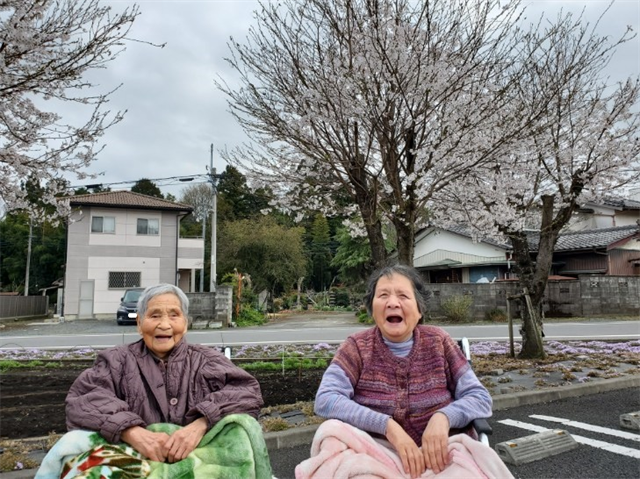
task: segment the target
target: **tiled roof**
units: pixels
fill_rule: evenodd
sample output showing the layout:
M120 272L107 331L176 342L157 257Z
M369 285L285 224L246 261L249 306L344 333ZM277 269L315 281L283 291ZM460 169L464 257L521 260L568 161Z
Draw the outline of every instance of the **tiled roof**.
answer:
M100 206L122 208L130 208L179 211L191 212L194 208L185 204L177 203L154 197L129 191L113 191L82 195L78 195L67 197L70 201L70 206Z
M604 248L615 242L632 236L639 231L639 227L634 225L629 226L577 231L560 234L554 252L581 250L597 248ZM527 233L529 246L532 251L537 251L539 240L539 231L531 231Z
M639 227L635 225L628 226L579 231L560 234L555 248L555 252L562 251L579 250L584 249L603 248L615 242L632 236L638 232Z
M602 202L603 205L624 210L640 210L640 201L630 199L616 198L605 198Z
M640 227L633 225L619 227L577 231L560 234L554 252L580 250L598 248L604 248L615 242L632 236L636 233L640 233ZM532 230L524 231L531 251L537 251L539 243L539 231ZM470 231L463 226L448 228L447 230L461 235L471 237ZM483 242L508 249L512 246L489 239L482 239Z

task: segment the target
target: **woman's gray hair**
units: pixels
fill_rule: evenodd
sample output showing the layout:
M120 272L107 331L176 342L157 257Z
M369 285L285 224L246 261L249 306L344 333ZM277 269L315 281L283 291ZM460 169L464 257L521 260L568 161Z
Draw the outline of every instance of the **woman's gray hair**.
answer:
M147 287L139 298L137 305L138 316L143 320L150 300L155 297L164 294L174 294L180 300L182 313L186 320L188 316L189 300L183 291L175 285L163 283Z
M371 275L368 281L367 288L364 299L365 306L368 314L372 317L372 305L378 281L384 276L389 277L395 274L399 274L409 279L413 287L418 309L423 316L427 309L427 303L432 293L426 289L424 281L419 272L415 268L405 265L397 264L380 268Z

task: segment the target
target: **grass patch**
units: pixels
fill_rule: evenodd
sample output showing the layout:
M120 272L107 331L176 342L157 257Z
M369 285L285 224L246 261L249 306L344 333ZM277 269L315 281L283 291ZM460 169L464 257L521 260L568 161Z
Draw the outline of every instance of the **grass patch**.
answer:
M301 370L324 369L328 368L328 360L323 358L315 359L299 357L289 357L284 359L284 361L259 361L242 364L237 364L243 369L247 371L273 371L292 370Z
M278 417L274 418L266 418L261 421L263 432L274 432L286 430L292 427L286 420Z
M0 372L8 371L12 369L29 368L33 368L42 367L45 363L39 360L35 360L24 362L25 361L7 360L0 360Z

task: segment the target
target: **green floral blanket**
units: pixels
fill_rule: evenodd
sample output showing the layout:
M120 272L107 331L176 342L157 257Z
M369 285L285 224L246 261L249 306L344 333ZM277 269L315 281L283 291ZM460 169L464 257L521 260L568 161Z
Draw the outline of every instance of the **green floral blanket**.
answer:
M184 460L171 464L152 461L145 459L136 451L126 444L109 444L100 434L90 431L77 430L66 433L47 454L34 479L68 479L76 477L91 479L111 478L124 479L148 478L153 479L195 479L199 478L218 479L267 479L272 477L268 453L259 423L249 416L244 414L235 414L222 418L203 438L196 449ZM152 424L147 429L170 434L181 427L171 424Z

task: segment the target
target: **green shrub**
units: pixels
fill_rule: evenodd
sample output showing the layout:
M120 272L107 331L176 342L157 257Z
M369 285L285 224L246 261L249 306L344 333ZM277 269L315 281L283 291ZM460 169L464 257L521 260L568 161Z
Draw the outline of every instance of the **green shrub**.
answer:
M349 290L346 288L335 287L330 290L334 295L334 304L339 307L348 308L351 306Z
M294 291L277 299L279 300L279 305L281 309L294 310L298 308L298 295L297 291ZM308 305L308 296L304 293L300 293L300 301L299 305L301 309L307 309Z
M493 308L485 313L485 320L491 322L507 322L507 317L506 312L499 308Z
M255 309L248 306L241 306L240 314L236 319L236 323L239 327L243 327L261 325L266 323L265 317L263 313Z
M472 297L467 295L464 296L460 295L455 295L446 299L441 303L441 307L447 319L453 322L463 322L467 320L469 316L469 311L473 301Z
M283 298L274 298L272 302L272 309L274 313L278 312L282 310L284 306L284 302Z
M373 324L376 322L369 315L366 310L366 309L362 308L357 314L357 318L359 323L368 324Z

